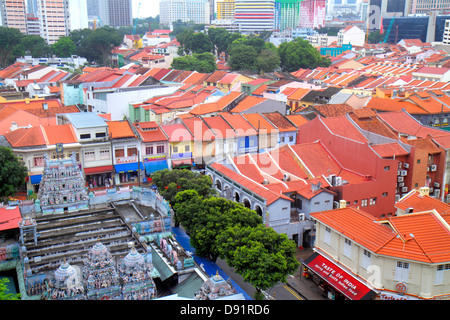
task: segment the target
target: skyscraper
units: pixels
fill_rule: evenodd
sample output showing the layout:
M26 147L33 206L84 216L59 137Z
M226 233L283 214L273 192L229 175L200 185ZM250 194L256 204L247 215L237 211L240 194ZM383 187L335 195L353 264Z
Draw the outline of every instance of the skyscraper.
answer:
M299 26L300 20L300 12L301 0L275 0L275 20L274 25L275 29L279 29L282 30L286 28L295 28Z
M275 4L274 0L235 0L235 21L239 26L240 32L245 33L255 33L263 31L270 31L274 30L275 12Z
M107 25L112 27L129 26L133 25L132 8L132 0L89 0L87 4L87 13L90 21L96 21L96 26L105 26Z
M301 2L300 15L300 27L305 28L316 28L323 27L325 22L326 0L304 0Z
M193 21L198 24L210 24L210 4L208 0L160 0L160 23L164 25L171 25L175 21L180 20L184 22Z
M400 0L402 1L397 0L397 2L406 2L406 7L409 14L419 14L423 13L428 14L433 11L438 13L449 12L450 10L450 0Z

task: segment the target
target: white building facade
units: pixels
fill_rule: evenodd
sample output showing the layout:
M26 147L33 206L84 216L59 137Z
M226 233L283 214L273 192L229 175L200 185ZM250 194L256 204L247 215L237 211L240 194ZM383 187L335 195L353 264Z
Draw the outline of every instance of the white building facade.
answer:
M181 20L182 22L186 22L193 21L198 24L210 24L210 5L209 1L205 0L161 0L160 3L160 23L163 25L172 25L173 21Z

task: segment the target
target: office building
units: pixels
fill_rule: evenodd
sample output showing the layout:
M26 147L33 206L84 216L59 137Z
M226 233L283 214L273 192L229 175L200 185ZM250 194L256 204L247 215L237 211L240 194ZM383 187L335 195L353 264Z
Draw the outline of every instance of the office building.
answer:
M216 2L217 6L217 12L216 19L219 20L234 20L235 8L235 1L233 0L222 0Z
M235 3L235 22L239 25L239 29L241 33L255 33L263 31L271 31L274 29L275 13L275 0L237 0Z
M180 20L183 22L193 21L197 24L210 24L210 5L209 1L205 0L183 0L179 1L169 0L160 0L160 23L163 25L171 25L175 21Z
M325 22L326 4L326 0L303 0L300 4L300 28L319 28L324 26Z
M125 26L129 26L133 25L132 8L132 0L88 0L87 3L87 14L90 22L95 23L95 27L105 26L118 27Z

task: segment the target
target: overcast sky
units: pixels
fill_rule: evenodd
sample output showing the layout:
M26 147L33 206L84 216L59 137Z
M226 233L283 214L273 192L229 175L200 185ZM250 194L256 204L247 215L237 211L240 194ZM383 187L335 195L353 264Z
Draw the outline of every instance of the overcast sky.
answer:
M159 14L159 0L132 0L133 10L133 17L143 18L150 17L154 17ZM139 4L141 1L141 4L139 12L138 11Z

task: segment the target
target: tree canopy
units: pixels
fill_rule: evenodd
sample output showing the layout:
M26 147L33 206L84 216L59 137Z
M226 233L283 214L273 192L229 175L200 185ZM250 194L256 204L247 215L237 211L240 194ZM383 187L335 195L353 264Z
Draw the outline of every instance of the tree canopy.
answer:
M51 47L56 56L61 57L69 57L74 54L76 53L76 47L72 39L69 37L63 36L65 37L60 37L58 41L54 43Z
M13 154L10 148L0 146L0 201L3 201L12 196L16 194L17 190L22 187L28 174L28 170L24 164Z
M8 278L2 278L4 279L0 279L0 300L20 300L20 294L18 294L8 293L7 283L10 281Z
M210 73L214 72L217 68L215 57L212 53L206 52L205 53L199 54L194 53L192 56L184 56L178 57L173 59L171 66L173 69L191 71L195 71L203 73Z
M11 28L0 26L0 68L4 68L13 63L16 57L14 51L21 41L22 35L19 30L15 28Z
M282 70L290 72L295 71L301 68L305 68L314 69L318 67L325 67L329 66L330 62L328 58L322 57L318 51L306 40L300 38L296 38L295 40L288 42L282 42L278 48L278 53L280 57L281 66Z

